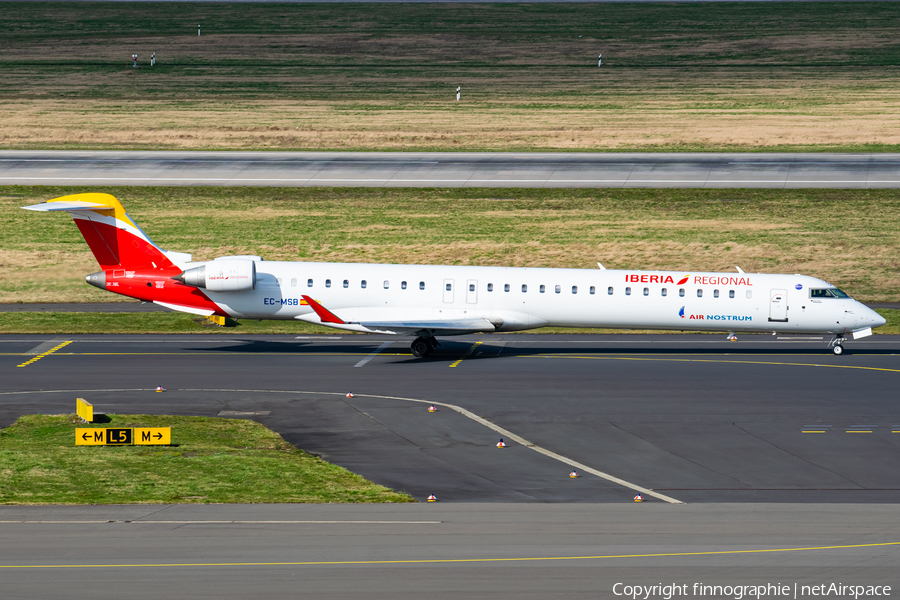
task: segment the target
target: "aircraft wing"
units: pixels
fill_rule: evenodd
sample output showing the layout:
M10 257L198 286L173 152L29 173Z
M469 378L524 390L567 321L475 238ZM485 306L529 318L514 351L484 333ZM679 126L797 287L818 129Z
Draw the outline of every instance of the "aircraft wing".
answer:
M481 318L415 321L370 321L348 322L341 319L318 302L307 295L301 296L315 312L323 325L341 329L374 333L384 333L400 335L411 335L420 332L428 332L432 335L436 334L445 335L459 335L480 332L495 332L495 327L488 319Z

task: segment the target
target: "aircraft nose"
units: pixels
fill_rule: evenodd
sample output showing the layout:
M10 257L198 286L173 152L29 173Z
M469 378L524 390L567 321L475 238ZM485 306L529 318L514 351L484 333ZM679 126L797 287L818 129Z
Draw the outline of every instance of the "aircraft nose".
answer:
M871 316L873 323L872 327L880 327L886 324L887 320L876 312L872 310L872 316Z

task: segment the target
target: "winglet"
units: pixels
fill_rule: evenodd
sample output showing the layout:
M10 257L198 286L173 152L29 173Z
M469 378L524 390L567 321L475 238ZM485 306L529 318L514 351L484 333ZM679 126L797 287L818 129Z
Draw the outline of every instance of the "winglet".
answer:
M318 302L307 295L302 295L302 297L307 303L316 313L320 318L322 323L346 324L345 322L325 308Z

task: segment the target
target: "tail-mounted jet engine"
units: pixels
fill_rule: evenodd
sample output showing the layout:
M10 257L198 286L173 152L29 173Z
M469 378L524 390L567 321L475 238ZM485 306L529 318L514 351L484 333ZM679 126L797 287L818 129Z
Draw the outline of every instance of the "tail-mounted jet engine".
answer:
M233 259L212 261L202 266L189 269L172 278L185 284L215 292L233 292L254 290L256 286L256 275L255 262L251 260Z

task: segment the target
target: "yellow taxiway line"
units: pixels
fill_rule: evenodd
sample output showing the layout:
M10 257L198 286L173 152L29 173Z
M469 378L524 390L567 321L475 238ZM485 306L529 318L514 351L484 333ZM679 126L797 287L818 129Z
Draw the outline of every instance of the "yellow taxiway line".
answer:
M863 544L786 548L769 548L746 550L734 550L633 554L619 554L576 556L467 558L453 559L415 559L381 560L270 562L230 562L208 563L144 563L122 564L82 564L0 565L0 569L56 569L60 568L79 569L159 568L196 567L254 567L277 566L339 566L362 565L434 564L519 562L596 560L611 559L733 555L816 551L899 546L900 542L884 542Z
M519 358L555 358L601 360L643 361L656 362L674 362L697 363L728 364L766 365L777 366L792 366L850 369L890 372L900 373L900 369L896 369L849 365L800 363L769 361L729 360L698 359L688 358L674 358L619 356L594 356L567 354L539 354L537 355L520 355Z
M25 367L43 358L72 343L72 341L65 341L49 350L35 356L29 360L21 364L17 365L17 367Z

